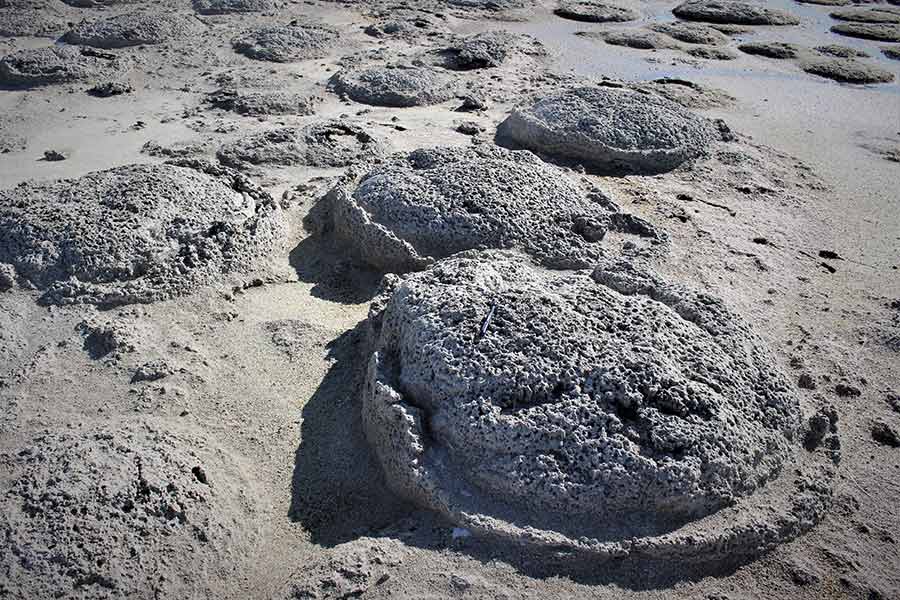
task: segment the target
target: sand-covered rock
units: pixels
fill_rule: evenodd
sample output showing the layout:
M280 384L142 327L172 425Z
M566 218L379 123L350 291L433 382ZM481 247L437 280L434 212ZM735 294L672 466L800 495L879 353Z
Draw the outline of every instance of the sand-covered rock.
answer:
M814 50L819 53L840 58L866 58L871 56L868 53L858 49L846 46L835 44L828 44L815 47Z
M283 166L304 165L320 167L340 167L371 160L384 154L384 145L373 137L361 126L339 120L331 120L311 124L304 127L285 127L246 136L224 146L217 153L218 159L224 164L238 168L245 168L249 165L278 165Z
M716 46L693 45L683 50L688 54L696 58L700 58L710 60L732 60L736 59L738 55L730 49Z
M234 112L238 114L250 116L279 115L291 115L306 116L314 114L317 107L323 99L317 95L276 91L251 91L241 92L234 89L224 88L215 91L207 95L206 101L213 106Z
M879 41L900 43L900 24L886 23L867 23L847 22L845 23L840 23L831 27L831 31L838 34L846 36Z
M707 120L668 100L621 88L601 87L581 87L543 98L532 105L517 107L498 129L498 139L553 157L577 161L600 171L648 173L669 170L690 159L700 156L717 136L714 126Z
M831 12L830 15L834 19L846 21L866 23L900 23L900 7L892 7L859 7L849 8Z
M233 40L233 46L236 52L256 60L275 62L289 62L308 59L319 58L326 56L338 37L338 33L334 28L318 25L293 23L285 26L265 26L242 33Z
M22 49L0 59L0 84L11 86L32 87L104 78L117 75L129 69L132 63L129 59L87 47L53 46L47 47Z
M270 255L282 248L285 220L277 204L268 194L241 175L227 169L197 164L198 169L166 164L126 166L87 174L81 178L46 182L28 182L0 193L0 262L12 263L20 276L44 292L41 301L52 304L93 303L104 305L155 301L189 293L200 286L215 283L226 273L246 272L264 265Z
M554 11L556 15L567 19L585 22L624 22L636 20L640 15L636 10L619 4L602 2L591 0L562 0Z
M809 57L800 62L800 66L805 72L841 82L862 84L875 83L887 83L893 81L895 77L892 72L882 68L874 63L853 58L815 57Z
M416 67L399 66L395 67L373 67L366 69L347 69L334 74L329 83L330 89L357 102L379 106L402 107L421 106L441 103L457 95L459 88L454 76L444 71L427 67Z
M443 22L430 15L413 11L386 11L379 20L367 26L363 31L368 35L376 38L391 39L401 39L409 41L416 41L423 37L446 33L449 31Z
M651 30L636 28L624 28L622 29L609 29L601 31L592 31L576 32L577 36L593 39L601 40L608 44L644 50L677 49L678 45L671 37Z
M65 34L64 41L69 43L104 48L117 48L140 45L153 45L198 35L206 29L199 20L191 16L174 13L144 12L127 13L99 20L84 20L76 25Z
M715 29L704 24L688 22L657 23L650 28L657 32L662 33L679 41L689 44L699 44L715 46L720 46L728 43L729 39L726 35Z
M784 42L749 42L738 45L738 49L747 54L762 56L775 59L791 59L796 58L802 53L803 49L799 46L795 44Z
M207 15L228 14L255 13L274 10L277 6L275 0L193 0L193 7L198 13Z
M162 430L150 425L94 426L42 433L3 454L5 495L0 496L0 531L6 551L0 552L0 572L4 572L5 588L14 582L16 598L164 598L212 597L222 593L221 582L234 576L251 550L255 535L247 506L251 498L237 468L224 455L211 450L201 439Z
M540 161L531 152L515 152L488 145L467 148L421 149L385 162L356 181L340 184L325 197L327 213L320 228L341 241L358 259L385 272L401 272L420 269L443 257L465 250L484 248L520 248L542 262L560 268L583 268L592 264L603 252L601 241L609 230L643 236L656 243L662 236L648 223L622 212L602 195L587 194L559 170Z
M456 39L447 47L428 54L432 63L445 68L461 71L499 67L514 53L521 53L533 55L542 55L546 53L542 45L531 37L503 31L490 31Z
M713 23L745 25L798 25L800 21L797 16L784 10L769 8L762 3L754 3L731 0L689 0L672 9L673 14L681 19Z
M705 560L753 554L801 532L820 519L829 499L827 457L808 472L799 467L809 454L798 445L802 421L797 398L759 337L717 298L672 284L623 262L605 261L593 273L547 270L512 252L459 254L398 282L370 312L373 348L363 393L363 421L368 439L385 472L388 483L399 494L446 517L473 532L548 551L564 551L567 560L642 557ZM784 469L782 485L796 491L786 498L774 481ZM777 501L757 505L770 489Z

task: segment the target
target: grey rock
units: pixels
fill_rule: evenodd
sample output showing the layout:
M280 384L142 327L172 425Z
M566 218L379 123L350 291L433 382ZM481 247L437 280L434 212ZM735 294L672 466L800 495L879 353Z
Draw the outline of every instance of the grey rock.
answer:
M672 9L673 14L681 19L713 23L745 25L797 25L800 21L796 15L779 9L771 9L759 4L729 0L689 0Z
M878 421L873 424L871 431L872 439L880 444L895 448L900 447L900 435L894 427L883 421Z
M0 37L17 37L21 36L36 37L46 37L55 38L66 30L66 22L63 16L46 8L40 9L28 8L9 7L0 9Z
M402 107L421 106L442 103L458 94L459 84L453 75L441 70L424 67L373 67L362 70L342 70L332 77L329 84L330 89L357 102L379 106Z
M232 41L235 51L248 57L257 60L280 63L326 57L339 36L334 28L318 25L293 23L285 26L266 26L244 32Z
M593 273L547 270L512 252L458 254L396 283L370 312L372 351L362 398L365 433L395 492L473 532L552 553L569 561L638 558L705 560L756 554L813 526L827 509L834 472L829 454L803 450L799 437L801 418L797 400L760 338L716 298L665 282L624 262L603 262Z
M534 55L544 55L545 51L540 43L527 36L501 31L490 31L470 36L458 38L446 48L429 53L426 57L432 64L454 70L470 70L499 67L514 53L519 52Z
M677 49L678 45L671 37L651 30L632 28L616 29L600 31L575 32L577 36L601 40L611 45L627 47L644 50Z
M468 148L419 149L406 156L394 157L356 181L340 183L324 198L326 212L319 227L339 239L359 260L388 273L421 269L441 258L469 249L519 247L543 262L558 268L583 268L591 265L603 252L601 241L609 229L639 235L657 242L663 238L648 222L618 211L612 203L597 195L588 195L558 169L545 164L529 152L516 152L485 145Z
M900 23L900 7L856 7L843 9L829 13L831 17L838 20L866 23Z
M835 44L830 44L828 45L818 46L814 48L815 51L823 54L839 58L866 58L871 56L868 53L851 47Z
M242 92L232 89L219 89L207 95L206 101L216 107L243 115L252 116L279 115L289 115L308 116L314 114L316 109L322 98L314 95L275 91L254 91Z
M131 93L134 91L130 84L121 82L105 82L94 86L87 90L88 94L95 97L104 98Z
M697 58L701 58L711 60L733 60L737 58L737 54L730 50L730 49L712 46L695 45L686 49L687 54Z
M593 0L562 0L559 5L554 11L556 15L567 19L586 22L623 22L637 20L640 15L636 10L618 4L601 2Z
M128 58L86 47L53 46L19 50L0 59L0 84L12 86L31 87L96 79L113 76L130 69L132 64Z
M275 200L243 176L228 169L187 162L195 167L168 165L132 165L91 173L77 179L25 183L0 193L0 261L14 265L19 276L45 292L40 300L52 304L91 303L105 305L155 301L189 293L199 286L216 282L226 272L244 272L263 264L268 256L282 247L286 222Z
M800 66L805 72L822 77L846 83L866 84L875 83L887 83L893 81L895 77L893 73L874 64L866 61L850 58L823 58L811 57L801 61Z
M900 24L874 23L860 23L849 22L845 23L841 23L831 27L831 31L845 36L880 41L900 43Z
M803 50L799 45L783 42L749 42L738 45L738 49L746 54L757 55L775 59L790 59L797 58Z
M730 40L727 36L713 28L699 23L676 22L660 23L651 26L651 29L659 33L662 33L679 41L690 44L701 44L715 46L719 46L727 44Z
M193 0L193 7L198 13L207 15L251 13L269 11L276 9L276 4L274 0Z
M16 271L12 265L5 263L0 263L0 292L4 292L13 288L16 284Z
M216 155L223 164L238 168L263 164L287 166L302 165L321 167L341 167L364 161L370 161L385 154L384 144L377 140L358 125L340 120L330 120L311 124L301 128L285 127L251 135L237 140L222 147Z
M205 30L205 26L196 18L175 13L148 12L127 13L99 20L84 20L68 31L62 38L69 43L104 48L118 48L141 45L151 45L198 35Z
M666 99L621 88L601 87L594 88L582 87L544 98L530 106L516 108L498 129L498 138L549 156L579 161L603 172L626 172L649 173L669 170L688 160L702 155L718 135L713 123Z

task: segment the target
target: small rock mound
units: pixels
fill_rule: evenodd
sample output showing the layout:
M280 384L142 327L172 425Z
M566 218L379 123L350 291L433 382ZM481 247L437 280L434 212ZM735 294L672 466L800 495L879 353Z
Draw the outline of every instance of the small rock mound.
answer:
M900 8L888 7L878 7L866 8L857 7L844 9L830 13L831 17L838 20L866 23L900 23Z
M410 40L416 40L424 36L430 36L448 32L447 28L442 23L424 14L405 14L383 19L366 27L364 31L367 35L377 38L386 38Z
M851 47L835 44L830 44L828 45L818 46L814 48L815 51L821 54L842 58L866 58L871 56L868 53Z
M650 173L671 170L687 160L700 156L717 136L715 128L709 121L665 99L621 88L601 87L594 88L582 87L547 97L530 106L516 108L498 129L498 138L549 156L577 161L604 172Z
M613 29L601 31L575 32L577 36L593 39L599 39L610 45L620 46L644 50L677 49L678 45L669 36L650 30L633 28Z
M665 34L679 41L689 44L700 44L714 46L726 45L729 41L729 37L714 28L698 23L672 22L670 23L660 23L656 24L651 27L654 31Z
M197 164L198 169L168 164L127 166L91 173L80 178L47 182L28 182L0 193L0 261L14 265L19 275L44 292L41 301L50 304L92 303L106 305L157 301L192 292L197 287L217 282L224 273L248 271L263 264L267 256L281 249L285 220L275 200L243 176L227 169Z
M177 14L139 12L119 15L104 19L90 21L85 20L75 26L64 35L65 42L103 48L119 48L131 46L160 44L172 40L198 35L204 30L203 24L195 18Z
M79 431L41 434L13 452L3 454L5 494L0 499L0 533L8 550L0 554L0 568L9 582L15 582L15 593L23 598L100 597L146 597L149 589L160 597L215 597L226 591L215 580L226 581L237 575L256 536L250 527L243 482L236 468L219 456L202 449L203 441L162 431L146 425L109 428L94 426Z
M563 561L622 559L722 560L758 553L809 528L820 519L829 502L833 468L829 452L809 452L800 445L801 418L798 401L761 339L718 299L674 285L624 263L603 262L593 273L547 270L512 252L461 253L404 279L374 303L370 316L373 346L363 393L363 425L390 486L399 494L476 533L566 556ZM837 440L825 432L824 446Z
M21 36L36 37L55 37L66 30L66 22L63 17L47 10L9 7L10 8L0 8L0 37L17 37Z
M107 7L135 3L139 0L62 0L65 4L76 7L81 8Z
M291 115L306 116L314 114L317 106L322 100L320 96L273 91L239 92L233 89L220 89L207 95L206 101L216 107L243 115L252 116L277 115Z
M887 46L882 48L882 53L888 58L894 60L900 60L900 48L891 47Z
M467 148L421 149L378 166L352 185L340 184L325 198L328 214L321 228L337 238L361 260L382 271L401 272L420 269L443 257L469 249L519 247L542 262L560 268L583 268L590 265L604 252L600 243L609 230L640 235L659 241L660 237L651 225L631 215L620 213L613 203L598 193L590 197L557 169L545 164L529 152L514 152L487 145Z
M837 24L831 27L831 31L838 34L850 37L880 41L900 43L900 24L878 23L862 23L849 22Z
M251 13L275 10L277 7L274 0L193 0L193 6L196 12L207 15Z
M730 0L689 0L672 9L673 14L679 18L687 20L724 24L749 25L797 25L800 21L796 15L783 10L767 8L761 4L755 4Z
M624 22L636 20L641 16L634 9L618 5L590 0L563 0L554 11L556 15L566 19L585 22L594 22L598 23L609 22Z
M305 165L319 167L341 167L364 161L371 160L384 154L384 146L358 125L337 120L314 123L302 128L286 127L247 136L225 146L218 151L217 157L224 164L238 168L245 168L249 165L278 165L282 166Z
M542 45L532 38L503 31L491 31L458 39L448 47L433 53L438 58L436 65L454 70L470 70L499 67L515 52L522 52L534 55L540 55L545 53Z
M104 78L117 75L130 68L131 64L127 58L85 47L54 46L19 50L0 59L0 84L14 86L31 87Z
M337 31L329 27L305 24L291 24L284 26L267 26L245 32L234 39L233 44L235 51L255 60L284 63L299 60L327 57L330 48L338 37Z
M446 72L426 67L373 67L362 70L344 70L335 74L330 81L330 89L357 102L378 106L401 107L421 106L441 103L457 95L458 87L456 79Z
M895 77L893 73L872 63L852 58L846 58L810 57L801 62L800 66L805 72L845 83L867 84L874 83L887 83L893 81Z
M783 42L751 42L738 45L738 49L746 54L762 56L775 59L791 59L796 58L802 53L802 48L794 44Z

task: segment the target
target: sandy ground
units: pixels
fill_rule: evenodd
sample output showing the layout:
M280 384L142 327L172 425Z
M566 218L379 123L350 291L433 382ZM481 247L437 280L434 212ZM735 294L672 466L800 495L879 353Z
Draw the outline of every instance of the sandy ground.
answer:
M471 142L454 128L465 119L480 123L489 142L495 127L522 98L556 89L560 78L647 80L673 76L727 92L735 101L697 111L726 121L755 159L743 170L714 159L658 176L590 177L624 206L669 232L670 248L654 265L660 272L716 293L756 327L794 382L808 374L816 388L796 390L806 411L832 404L839 415L842 455L832 509L814 530L752 562L709 571L598 568L588 573L566 574L547 569L539 556L520 556L487 541L454 535L454 527L389 494L360 429L358 388L364 363L362 324L379 278L352 266L304 232L302 218L342 169L256 167L250 174L286 205L292 229L284 252L261 280L238 278L175 300L107 309L40 306L37 293L17 288L0 296L0 491L11 495L13 457L43 432L125 428L147 423L180 433L217 457L205 470L214 491L241 490L240 526L222 559L197 563L185 587L172 586L177 564L204 550L202 542L157 564L158 585L141 591L142 597L310 598L895 598L900 596L900 513L897 509L900 450L874 441L871 429L879 420L900 431L900 416L887 400L900 391L900 258L900 162L900 84L846 85L805 74L792 64L741 54L731 62L696 59L676 50L649 51L618 47L572 35L609 26L560 20L547 4L512 21L452 13L445 18L448 29L461 33L501 29L534 35L548 50L547 58L517 58L502 67L465 74L469 85L484 91L491 108L478 114L455 113L459 99L428 107L380 108L344 101L325 89L328 79L351 54L364 64L411 57L441 40L379 41L361 31L373 19L351 6L316 1L289 3L270 14L203 16L205 33L187 40L112 51L135 57L135 68L124 76L135 92L111 98L92 98L83 82L0 92L0 135L11 151L0 154L0 189L28 180L50 180L131 163L163 162L140 150L149 141L169 148L198 143L204 156L247 133L345 115L387 140L392 151ZM342 31L326 58L280 64L254 61L232 52L230 38L245 27L297 18L327 23ZM245 87L315 93L323 98L313 116L242 117L203 103L225 73ZM900 77L900 64L880 54L884 44L829 34L828 7L776 1L803 19L799 27L757 27L733 40L779 40L810 46L833 42L868 51L876 64ZM0 597L29 598L26 571L0 572ZM68 597L121 597L121 591L85 581L67 590ZM58 5L70 21L127 12L131 6L79 9ZM170 374L158 380L131 383L135 370L152 360L168 364ZM49 38L0 38L0 53L52 44ZM639 2L645 20L671 20L672 2ZM105 324L115 332L116 350L93 348L90 333ZM152 2L193 14L186 1ZM56 163L41 158L51 148L68 157Z

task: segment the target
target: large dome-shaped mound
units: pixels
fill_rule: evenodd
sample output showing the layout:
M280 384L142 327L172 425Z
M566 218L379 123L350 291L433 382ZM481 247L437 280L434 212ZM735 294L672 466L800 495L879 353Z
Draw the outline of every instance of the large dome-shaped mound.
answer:
M274 10L277 6L275 0L193 0L193 6L197 13L208 15L233 14L254 13Z
M26 183L0 193L0 261L13 265L20 276L45 292L42 301L61 304L80 303L114 304L155 301L189 293L197 287L217 281L224 273L248 271L263 264L267 256L281 247L285 221L278 205L268 194L241 175L224 168L204 167L205 171L174 165L132 165L91 173L77 179Z
M246 506L253 502L238 469L220 453L210 452L203 440L158 429L150 425L91 427L82 430L45 433L3 455L5 493L0 499L0 533L6 549L0 553L0 571L15 588L13 596L24 598L86 598L219 597L225 590L215 588L235 579L250 551L255 535ZM160 577L161 572L177 576Z
M718 135L712 123L673 102L660 97L622 88L602 87L581 87L544 98L532 105L516 108L498 129L498 139L504 143L526 148L547 156L583 162L588 167L602 171L634 173L651 173L669 170L690 159L700 156Z
M787 11L765 7L762 3L758 4L731 0L689 0L672 9L673 14L682 19L723 24L752 25L796 25L800 23L799 17Z
M325 57L339 36L335 29L325 26L306 24L291 24L284 26L267 26L244 32L233 40L233 46L236 52L256 60L275 62L287 62Z
M520 248L546 264L562 268L585 268L603 254L602 241L608 231L636 234L657 242L662 237L649 223L621 211L601 193L587 193L558 169L542 162L530 152L510 151L493 146L423 149L388 160L351 184L339 184L325 199L329 213L324 228L338 238L359 259L388 273L421 269L436 260L464 250L487 248Z
M452 75L441 70L424 67L372 67L361 71L351 70L342 70L332 77L329 86L332 90L357 102L377 106L400 107L423 106L441 103L454 97L458 91L457 81Z
M759 338L717 299L673 285L623 263L605 263L593 273L545 270L517 253L463 253L406 278L372 311L373 349L363 396L363 425L391 486L404 496L478 532L523 543L605 557L639 554L701 558L705 554L751 552L790 536L819 519L830 492L822 484L829 457L800 448L801 418L798 401ZM797 469L808 460L823 460L793 499L802 501L772 522L764 510L733 514L742 501L757 502L786 468ZM799 480L793 472L780 483L789 487ZM693 526L725 518L717 527Z
M104 48L117 48L140 45L153 45L197 35L205 29L201 22L193 17L172 13L135 12L123 14L104 19L82 21L65 34L64 40L69 43Z
M131 67L131 63L127 58L85 47L57 46L36 48L28 48L17 51L0 59L0 84L28 87L93 80L117 75Z

